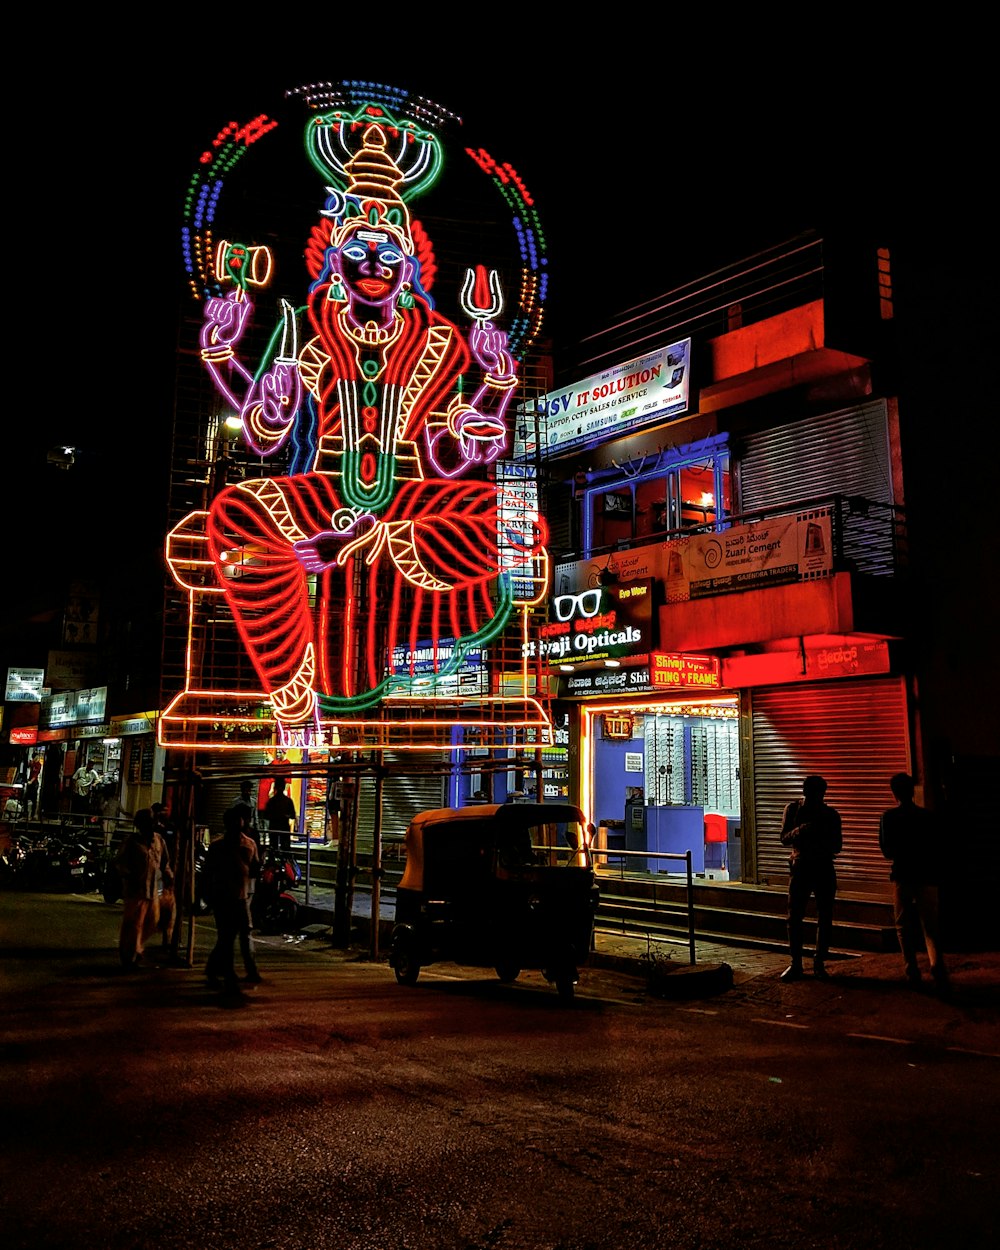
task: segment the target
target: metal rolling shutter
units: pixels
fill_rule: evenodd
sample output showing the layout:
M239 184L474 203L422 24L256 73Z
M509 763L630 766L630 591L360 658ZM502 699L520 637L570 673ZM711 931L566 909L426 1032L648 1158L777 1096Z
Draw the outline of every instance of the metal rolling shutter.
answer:
M414 772L408 774L392 771L385 779L383 789L382 838L402 837L412 817L421 810L441 808L444 804L446 778L440 775ZM358 849L370 849L374 830L375 800L375 780L371 777L361 776L359 791ZM400 768L400 761L387 753L386 766L391 769ZM448 758L442 754L441 762Z
M199 799L199 807L196 823L208 825L212 837L223 832L222 814L239 796L239 776L214 778L205 785ZM251 751L240 757L240 765L245 767L247 775L257 773L270 762L269 754ZM207 752L204 757L206 770L235 767L231 752Z
M752 745L758 880L762 881L787 877L787 851L779 839L784 804L800 795L802 779L811 772L823 775L828 781L827 801L841 813L845 847L836 864L841 889L875 892L887 891L888 867L878 847L879 816L894 803L887 783L893 773L910 770L905 688L900 678L795 685L752 692Z
M858 495L877 502L893 503L886 403L879 401L750 433L744 436L744 450L739 460L740 509L747 512L786 505L789 501L833 494Z

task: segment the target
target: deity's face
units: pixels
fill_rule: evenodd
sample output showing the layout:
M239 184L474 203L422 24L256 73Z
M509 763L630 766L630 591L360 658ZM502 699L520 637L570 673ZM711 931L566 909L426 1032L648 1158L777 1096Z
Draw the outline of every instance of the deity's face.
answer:
M410 276L413 265L393 234L377 227L359 226L340 246L340 269L345 287L355 300L370 305L392 307L403 284Z

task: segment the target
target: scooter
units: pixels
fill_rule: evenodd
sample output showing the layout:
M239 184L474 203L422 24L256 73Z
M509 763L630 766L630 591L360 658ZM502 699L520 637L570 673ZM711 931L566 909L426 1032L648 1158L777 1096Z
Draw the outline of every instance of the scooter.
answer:
M293 933L297 931L300 904L292 892L302 882L302 871L290 852L269 850L266 855L256 882L251 904L251 917L255 928L266 934Z

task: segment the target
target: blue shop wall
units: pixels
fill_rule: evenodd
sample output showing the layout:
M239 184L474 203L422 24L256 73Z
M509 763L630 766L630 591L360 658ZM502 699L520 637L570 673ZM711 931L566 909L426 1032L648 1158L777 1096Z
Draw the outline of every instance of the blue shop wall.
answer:
M594 817L596 823L600 825L609 820L625 820L625 792L627 786L643 786L644 772L625 773L625 753L638 753L644 756L644 739L634 737L631 741L600 740L596 743L595 756L594 783L595 806Z

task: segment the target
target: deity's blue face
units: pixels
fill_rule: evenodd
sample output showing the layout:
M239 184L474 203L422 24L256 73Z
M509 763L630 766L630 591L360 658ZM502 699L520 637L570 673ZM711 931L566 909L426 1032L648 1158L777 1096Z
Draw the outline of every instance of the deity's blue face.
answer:
M340 268L344 284L353 298L365 304L380 305L394 303L404 282L409 275L411 266L409 259L392 234L374 227L359 227L340 247Z

